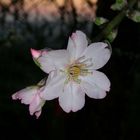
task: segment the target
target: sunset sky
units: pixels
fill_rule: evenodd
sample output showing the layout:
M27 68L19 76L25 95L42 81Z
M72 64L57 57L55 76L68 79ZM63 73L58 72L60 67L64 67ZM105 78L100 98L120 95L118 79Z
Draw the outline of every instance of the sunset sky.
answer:
M48 3L50 1L48 0L25 0L27 5L30 5L36 3L44 2ZM80 5L86 0L73 0L73 2L74 2L76 6ZM7 4L10 3L11 0L0 0L0 2ZM59 5L63 5L63 4L65 0L56 0L56 1ZM90 0L91 2L95 3L98 1L96 0Z
M61 6L63 5L65 0L55 0L56 2L56 4L55 4L49 0L24 0L24 10L33 17L37 14L41 15L41 16L50 18L51 19L53 17L59 17L58 5ZM77 10L78 13L79 11L79 14L84 15L86 17L90 15L91 14L95 15L95 11L97 10L93 9L92 8L92 12L91 10L87 5L86 0L73 0L74 5ZM0 0L0 3L7 5L9 4L11 0ZM93 4L97 3L97 0L90 0Z

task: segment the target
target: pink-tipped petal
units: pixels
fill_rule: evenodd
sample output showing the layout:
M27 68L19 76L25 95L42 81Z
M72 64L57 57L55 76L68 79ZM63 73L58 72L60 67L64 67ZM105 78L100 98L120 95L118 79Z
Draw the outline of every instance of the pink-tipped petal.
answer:
M25 88L19 91L12 95L12 99L14 100L18 100L17 99L21 100L21 103L26 104L30 104L32 100L33 99L35 94L36 94L37 90L36 87L34 87L30 86L30 87Z
M18 95L17 94L19 93L16 93L12 95L12 99L15 100L19 99L18 98Z
M33 58L37 58L41 55L41 51L37 50L31 48L31 53L33 57Z
M37 120L41 114L42 110L35 112L36 118Z
M25 88L19 91L12 95L12 99L15 100L19 99L20 101L21 99L21 103L28 105L29 105L29 109L30 115L34 115L35 114L37 118L40 116L41 112L41 110L44 104L45 104L45 100L41 98L40 99L40 94L44 88L44 87L39 88L38 86L32 86ZM44 82L42 79L39 84L43 84L41 83Z
M29 109L30 115L33 115L35 112L40 110L40 108L38 107L40 103L41 99L39 97L37 93L32 100L30 104ZM39 108L39 109L38 110L38 108Z
M34 97L31 103L30 104L29 109L30 115L31 115L35 114L37 118L40 116L41 112L40 112L42 108L45 103L45 100L41 99L39 95L39 93L37 93Z
M72 33L71 37L73 41L76 37L76 33Z
M76 33L72 33L72 35L69 39L67 49L69 53L71 58L73 59L77 59L77 58L81 57L81 56L85 50L88 44L88 42L86 36L83 32L79 31L74 32Z
M54 70L58 69L62 69L63 68L68 64L69 60L69 53L65 50L52 50L54 51L50 51L46 54L45 52L42 52L41 56L38 58L37 63L38 61L41 66L41 68L44 72L49 73Z
M40 95L43 99L47 100L51 100L56 98L60 96L63 90L64 85L66 77L65 76L62 72L56 71L52 72L51 72L48 77L48 79L46 85L44 89L41 93Z
M100 42L96 42L98 43L93 43L88 46L83 54L87 59L91 59L93 64L93 67L92 65L91 69L95 69L95 70L100 68L104 66L108 61L109 60L111 55L111 51L109 47L108 49L108 44L106 43Z
M103 99L106 95L106 91L100 88L98 88L100 87L95 84L91 83L90 83L86 81L82 81L81 86L82 89L87 95L88 96L91 98L98 99Z
M110 89L110 85L111 85L110 81L106 75L104 73L94 70L92 75L88 75L84 77L81 77L81 81L82 80L86 82L91 84L92 85L97 85L97 87L98 87L105 91L109 91Z
M71 111L75 112L83 108L85 103L85 94L81 89L79 85L72 82L73 83L67 83L69 84L65 85L62 93L59 97L59 103L61 107L65 112L69 113Z

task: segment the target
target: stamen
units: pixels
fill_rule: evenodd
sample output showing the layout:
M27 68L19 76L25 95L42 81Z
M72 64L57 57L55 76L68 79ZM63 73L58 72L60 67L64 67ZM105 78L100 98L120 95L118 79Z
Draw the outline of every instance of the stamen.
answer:
M80 84L81 80L79 79L74 79L75 82L79 84Z
M92 62L92 58L89 58L85 60L80 63L91 62Z
M66 70L62 70L62 72L65 72L67 76L66 81L65 79L65 84L66 84L70 81L75 81L73 82L80 83L81 81L81 79L79 79L79 76L87 76L88 74L92 74L92 70L89 69L92 65L93 67L92 58L89 58L85 59L85 56L81 56L83 57L78 58L75 62L70 65L66 67Z
M87 74L92 74L92 71L90 71L87 69L82 69L81 71L81 75L84 76L89 75Z
M64 82L64 84L68 84L68 83L70 80L69 76Z
M92 62L91 64L87 65L86 64L86 68L88 68L94 65L93 64Z
M60 72L64 73L65 71L61 69L60 68Z

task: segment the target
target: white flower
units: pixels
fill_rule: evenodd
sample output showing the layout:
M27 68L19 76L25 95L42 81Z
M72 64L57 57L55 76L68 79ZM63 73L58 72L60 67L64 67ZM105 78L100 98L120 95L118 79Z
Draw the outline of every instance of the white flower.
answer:
M29 109L30 115L31 115L35 114L37 119L41 114L43 105L45 104L45 100L40 97L40 93L43 91L44 87L41 87L42 82L44 82L44 80L40 82L39 83L37 86L31 86L21 90L12 95L12 99L15 100L19 99L20 101L21 99L21 103L28 105L29 103Z
M111 51L109 49L107 44L102 42L94 43L93 43L88 46L88 42L84 33L80 31L76 31L76 33L73 33L71 37L69 38L67 50L42 51L39 56L35 58L33 52L32 54L34 58L39 63L42 70L47 73L52 77L48 84L45 87L44 91L42 92L41 93L41 97L47 100L51 100L55 98L59 98L59 103L62 108L65 112L69 112L72 111L74 112L79 110L84 106L85 102L85 92L89 97L93 98L98 99L104 98L106 95L106 91L110 91L110 82L109 80L104 73L97 71L97 70L105 65L109 59L111 55Z

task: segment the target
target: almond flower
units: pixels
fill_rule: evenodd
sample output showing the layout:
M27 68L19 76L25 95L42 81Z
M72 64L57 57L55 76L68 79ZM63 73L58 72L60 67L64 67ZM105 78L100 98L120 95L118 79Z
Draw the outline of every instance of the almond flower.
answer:
M111 55L111 52L109 48L108 49L108 44L102 42L94 43L88 45L88 42L86 36L83 32L77 30L75 34L74 32L71 37L69 39L67 49L47 51L43 50L44 51L37 51L32 49L31 52L34 59L39 65L42 70L50 75L53 75L50 81L46 85L44 89L40 94L41 97L46 100L51 100L57 98L59 98L59 103L62 108L65 112L69 112L71 111L75 112L79 110L84 107L85 101L85 94L91 98L100 99L104 98L106 96L106 92L110 90L110 82L106 75L104 73L97 71L97 70L105 65L109 59Z
M45 100L40 97L40 94L43 90L45 88L40 85L45 82L43 81L42 81L36 86L32 86L26 87L26 88L19 91L12 95L12 99L15 100L19 99L20 101L21 99L21 103L28 105L29 105L29 109L30 115L31 115L35 114L37 119L41 114L43 105L45 104Z

